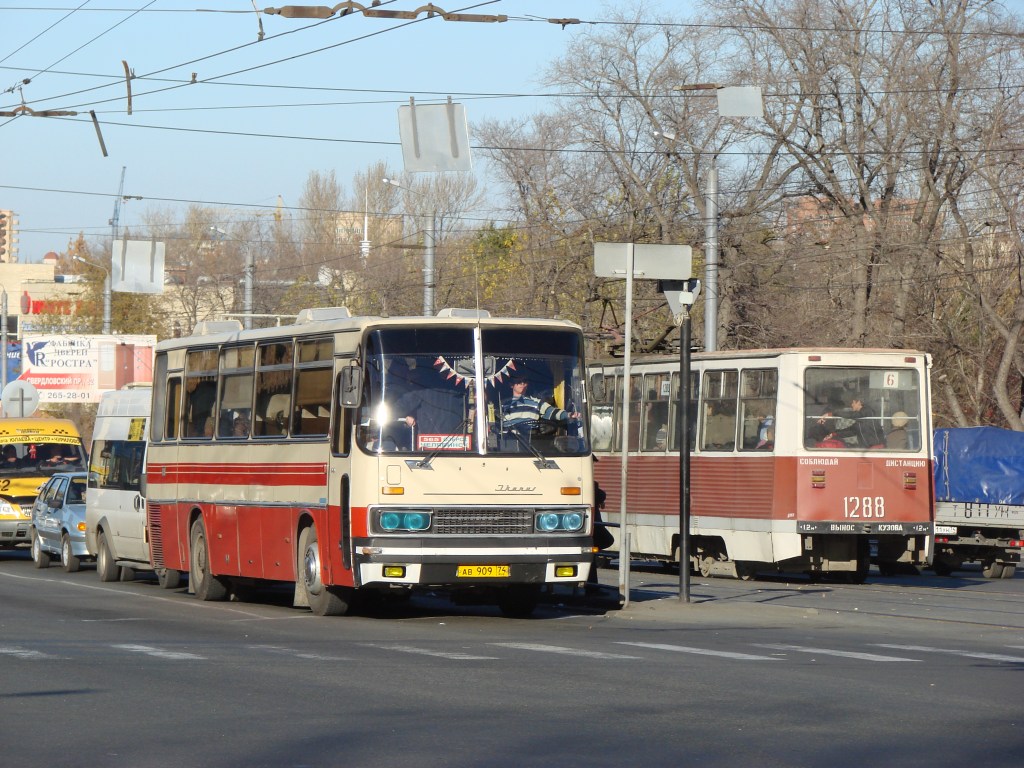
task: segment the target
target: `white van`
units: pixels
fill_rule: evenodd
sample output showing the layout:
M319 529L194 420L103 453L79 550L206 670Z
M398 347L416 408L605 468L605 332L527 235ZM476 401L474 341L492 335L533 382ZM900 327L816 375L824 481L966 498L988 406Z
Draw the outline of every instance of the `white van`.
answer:
M91 447L86 512L86 546L90 554L96 557L98 575L102 581L133 580L135 570L152 570L147 532L145 499L142 492L152 395L151 387L131 386L104 394L98 408ZM178 586L179 572L158 573L161 586L172 588Z

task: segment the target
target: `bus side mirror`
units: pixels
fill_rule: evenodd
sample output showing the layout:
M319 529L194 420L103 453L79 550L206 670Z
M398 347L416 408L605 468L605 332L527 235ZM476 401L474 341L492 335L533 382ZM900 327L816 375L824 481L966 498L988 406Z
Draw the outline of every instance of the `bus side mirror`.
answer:
M362 370L355 366L348 366L342 369L340 378L339 403L342 407L349 408L353 408L359 406L362 392Z

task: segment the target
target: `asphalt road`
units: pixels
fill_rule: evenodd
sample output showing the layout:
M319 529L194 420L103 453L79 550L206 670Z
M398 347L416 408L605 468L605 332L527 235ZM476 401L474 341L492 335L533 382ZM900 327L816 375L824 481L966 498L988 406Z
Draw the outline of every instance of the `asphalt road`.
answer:
M640 568L632 573L630 602L621 610L614 589L597 599L567 592L551 595L532 620L508 620L488 606L455 607L438 595L370 608L348 617L320 618L290 606L288 590L267 590L227 603L202 603L181 590L164 591L151 579L102 585L91 566L75 574L33 568L25 553L0 553L0 691L4 765L95 766L619 766L672 764L714 766L1019 766L1024 737L1024 577L988 582L972 571L950 580L927 575L870 580L862 586L693 578L690 604L678 600L678 575ZM604 570L601 579L613 585L618 574Z

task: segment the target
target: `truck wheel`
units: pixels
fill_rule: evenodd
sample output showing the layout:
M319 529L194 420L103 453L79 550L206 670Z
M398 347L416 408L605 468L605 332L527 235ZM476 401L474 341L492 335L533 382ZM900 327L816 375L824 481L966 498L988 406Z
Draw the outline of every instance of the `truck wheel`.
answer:
M1003 568L1002 577L1003 579L1012 578L1014 577L1016 566L1013 564L1005 564Z
M982 572L983 576L988 579L997 579L1002 578L1004 569L1003 564L992 561L986 561L983 565Z

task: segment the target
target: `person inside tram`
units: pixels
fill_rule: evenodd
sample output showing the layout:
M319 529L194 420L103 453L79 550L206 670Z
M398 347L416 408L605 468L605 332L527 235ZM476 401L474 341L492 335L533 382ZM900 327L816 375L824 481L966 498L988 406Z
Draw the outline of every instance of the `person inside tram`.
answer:
M847 444L839 435L837 431L836 420L830 408L824 412L810 425L807 435L807 447L824 448L848 448Z
M909 449L910 445L909 436L907 430L907 425L909 421L908 415L902 411L896 411L892 416L890 421L892 428L886 437L886 447L892 449L905 450Z
M849 403L849 414L855 423L838 431L838 435L842 438L855 438L858 447L865 448L878 448L885 447L886 442L877 413L867 404L865 395L858 392L850 396Z

